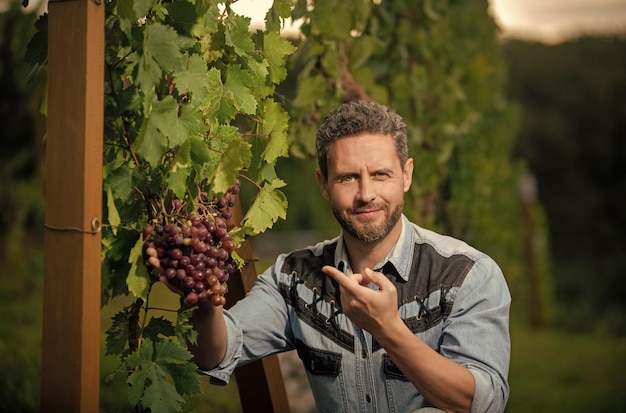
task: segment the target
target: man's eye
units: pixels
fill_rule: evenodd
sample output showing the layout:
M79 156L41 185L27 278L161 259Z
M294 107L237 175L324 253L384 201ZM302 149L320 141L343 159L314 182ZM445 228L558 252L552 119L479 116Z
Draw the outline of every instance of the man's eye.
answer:
M354 176L345 176L340 180L343 182L350 182L354 180L355 179Z

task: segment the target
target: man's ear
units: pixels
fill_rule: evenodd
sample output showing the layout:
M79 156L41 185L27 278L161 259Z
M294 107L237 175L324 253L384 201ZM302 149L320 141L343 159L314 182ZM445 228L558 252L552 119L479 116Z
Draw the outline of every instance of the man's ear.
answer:
M407 192L409 190L412 183L412 177L414 166L414 162L412 158L408 158L406 162L405 163L403 171L404 187L404 192Z
M324 177L320 169L318 168L317 167L316 172L317 179L320 187L321 192L323 196L326 200L329 200L328 189L328 183L326 179Z

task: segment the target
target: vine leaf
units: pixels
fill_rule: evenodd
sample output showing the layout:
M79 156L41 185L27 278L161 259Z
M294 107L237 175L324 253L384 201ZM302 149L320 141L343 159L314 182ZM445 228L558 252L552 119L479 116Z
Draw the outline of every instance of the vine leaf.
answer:
M290 17L291 11L293 5L291 0L274 0L272 6L267 12L265 18L267 30L272 31L279 31L282 26L282 19Z
M136 297L142 298L145 302L147 298L150 284L150 279L146 267L143 263L143 257L142 253L143 241L140 235L135 245L130 251L128 262L131 264L126 281L130 292Z
M270 80L274 83L279 83L285 79L287 75L287 69L285 64L287 56L293 53L297 49L288 40L280 36L279 32L268 32L264 37L263 55L267 60L269 64L269 68Z
M161 158L167 149L167 140L165 136L159 132L154 123L150 121L150 117L143 118L144 119L135 144L137 154L143 157L151 166L156 168L161 162Z
M238 172L249 165L251 161L251 145L240 139L234 139L229 142L228 146L220 160L217 166L213 180L213 191L216 193L222 193L226 192L228 188L232 186L238 176Z
M215 118L221 123L227 123L234 118L236 114L236 110L232 103L234 101L233 97L229 97L223 83L222 84L221 73L217 68L211 68L208 73L208 78L207 83L209 92L209 96L202 102L203 115L208 119Z
M254 78L248 70L242 69L240 65L233 65L229 67L227 80L224 86L229 98L232 97L234 107L243 113L247 114L251 114L255 113L257 105L255 97L252 93L250 87L252 87L254 82Z
M137 80L144 90L149 90L158 84L164 71L169 72L179 70L181 66L182 56L178 48L178 35L174 29L159 23L154 23L147 26L145 30L143 46L143 54L138 65Z
M179 309L175 326L176 338L180 343L189 343L196 346L197 342L198 332L193 326L191 322L191 317L192 313L195 309L195 307L191 307L189 308L183 308Z
M105 355L118 355L123 353L128 342L129 334L129 325L126 311L122 310L112 317L112 326L106 331L105 350Z
M225 39L226 45L233 47L235 53L240 56L244 57L249 54L253 54L255 49L254 44L250 37L249 29L251 20L250 18L238 15L230 15L225 21Z
M144 339L140 348L134 353L127 357L126 364L133 371L126 381L130 385L129 396L129 402L134 405L140 403L154 413L167 413L181 410L184 400L179 394L193 394L200 391L199 376L196 372L194 364L188 362L191 358L191 354L184 348L169 340L165 340L154 343L149 339Z
M281 156L288 156L289 142L289 138L287 132L287 128L289 116L280 105L271 99L267 99L263 104L262 108L261 125L262 133L268 136L268 141L262 157L268 162L271 163Z
M173 74L176 82L176 87L180 94L191 93L191 98L193 101L200 102L205 99L208 93L206 82L207 69L206 64L202 58L198 55L191 55L187 61L186 67L182 70L178 71Z
M142 337L149 339L155 342L159 341L159 335L169 336L173 336L175 332L172 322L166 319L162 316L158 317L152 317L144 329L142 333Z
M114 200L115 200L110 186L107 186L106 189L107 207L108 213L108 218L107 216L108 221L111 226L111 230L114 235L118 234L117 233L117 229L121 222L121 219L117 209Z
M257 235L272 227L278 218L286 219L287 202L286 195L277 189L287 185L280 179L276 179L264 186L254 200L242 221L242 226L246 234L250 236Z
M173 96L169 95L159 101L153 102L152 111L150 118L150 122L167 138L167 147L173 148L184 143L188 136L191 134L201 133L204 129L204 125L202 119L197 111L190 109L188 105L184 105L180 111L180 117L178 103Z

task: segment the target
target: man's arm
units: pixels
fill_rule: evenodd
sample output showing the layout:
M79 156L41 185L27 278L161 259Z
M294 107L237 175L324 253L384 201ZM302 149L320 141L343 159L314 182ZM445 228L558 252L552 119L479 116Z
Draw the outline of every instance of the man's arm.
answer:
M200 302L197 307L193 312L191 321L198 334L196 345L189 345L189 349L193 356L193 360L200 370L210 370L217 366L223 359L226 353L227 339L226 326L222 306L215 306L208 302Z
M471 407L475 388L474 377L467 368L444 357L432 349L410 331L399 316L397 309L397 298L395 286L382 274L368 269L362 274L355 274L348 276L333 267L327 266L322 270L339 283L341 291L341 300L343 311L352 321L370 333L385 349L392 360L422 395L437 408L448 411L469 412ZM374 290L367 287L371 282L379 286L379 290Z

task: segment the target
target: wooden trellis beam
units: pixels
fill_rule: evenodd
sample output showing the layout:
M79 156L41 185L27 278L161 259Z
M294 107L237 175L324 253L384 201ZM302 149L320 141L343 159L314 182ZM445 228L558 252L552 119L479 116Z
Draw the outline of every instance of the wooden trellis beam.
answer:
M103 131L104 57L104 5L90 0L57 1L50 0L48 8L48 107L46 149L46 198L44 252L44 281L41 412L99 412L100 360L101 238Z

